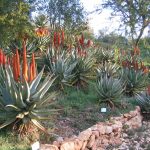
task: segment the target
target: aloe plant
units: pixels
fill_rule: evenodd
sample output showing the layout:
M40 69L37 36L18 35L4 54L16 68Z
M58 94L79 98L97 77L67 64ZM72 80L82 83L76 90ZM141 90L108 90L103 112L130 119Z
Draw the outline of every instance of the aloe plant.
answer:
M142 92L136 95L135 98L137 102L141 108L142 111L145 112L150 112L150 95L147 91L143 91L145 92Z
M100 48L98 49L96 49L95 54L95 56L97 63L101 63L110 62L113 60L114 56L114 54L112 50L108 50Z
M130 67L131 68L123 68L121 74L122 81L125 83L125 93L129 96L133 96L141 92L142 91L144 91L148 84L148 74L146 74L143 72L144 71L140 69L136 70L134 68Z
M56 77L55 84L59 87L63 88L64 85L72 85L73 80L75 77L75 73L73 73L74 68L76 67L77 63L76 61L71 61L70 56L71 55L67 55L64 51L64 54L62 51L62 54L56 55L57 54L53 54L50 52L47 53L45 64L48 66L50 72L54 74L53 75Z
M93 54L89 55L91 54L87 54L85 57L83 54L83 56L79 54L79 56L76 52L74 53L73 53L71 57L72 57L71 60L77 63L73 71L75 73L75 77L73 82L73 86L74 85L78 87L86 87L87 83L88 83L89 79L93 79L94 77L93 73L95 61L95 57L94 59Z
M119 69L119 66L115 65L117 64L113 64L109 62L110 63L105 62L104 64L100 64L97 69L97 76L98 78L106 76L109 77L117 77L118 75L118 73L117 73Z
M40 83L44 69L44 67L42 70L36 77L32 82L28 83L24 77L24 82L15 82L11 67L9 65L4 68L1 67L0 72L0 94L1 92L0 101L0 119L1 123L0 128L1 129L11 124L18 125L18 131L20 131L20 134L24 134L30 130L27 128L28 124L32 123L39 128L44 131L46 131L46 130L38 121L38 120L49 119L50 115L56 112L56 110L50 109L47 107L56 95L55 93L49 93L47 96L46 94L48 90L51 86L53 83L55 79L52 78L52 76L48 75L43 82L44 83Z
M111 107L111 108L115 108L113 107L121 105L121 100L123 93L123 88L121 80L117 79L112 78L114 77L110 77L104 76L97 80L96 85L96 89L97 91L100 104L103 103L104 103Z

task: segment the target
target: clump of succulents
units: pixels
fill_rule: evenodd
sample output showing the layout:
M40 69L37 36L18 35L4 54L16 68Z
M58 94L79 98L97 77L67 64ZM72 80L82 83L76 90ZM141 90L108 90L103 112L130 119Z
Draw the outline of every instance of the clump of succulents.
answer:
M142 112L148 112L149 114L150 110L150 86L148 86L147 90L140 93L135 96L137 102L141 108Z
M139 92L144 91L147 86L148 82L148 75L143 72L143 71L139 69L140 70L136 70L133 68L123 68L122 70L121 77L123 81L125 84L125 93L129 96L133 96L139 93Z
M97 69L97 78L104 77L104 76L111 77L115 77L115 79L118 75L119 67L117 64L115 64L108 62L109 63L105 62L104 64L100 64Z
M100 104L103 103L104 103L111 107L111 108L118 107L121 105L121 100L123 93L123 88L121 80L117 79L118 78L108 77L106 74L105 76L101 76L100 79L99 77L96 83L96 87L97 91Z
M48 67L50 72L56 77L55 84L57 87L62 88L65 86L63 85L72 85L73 80L75 76L75 72L74 74L73 71L75 68L77 63L75 62L77 61L71 61L70 56L71 55L66 54L65 51L62 51L61 54L57 55L56 54L52 54L53 49L50 51L48 51L46 56L45 63L46 63Z
M126 51L122 51L121 54L123 57L120 57L120 62L122 67L121 76L122 80L125 84L125 93L129 96L133 96L137 94L142 91L145 91L146 88L148 83L148 74L149 70L143 63L140 59L140 51L138 47L135 47L133 51L127 52Z
M112 50L102 49L104 48L98 48L97 50L96 48L95 54L96 62L99 63L104 64L106 62L112 62L114 58L114 54Z
M32 58L29 68L28 65L26 56L26 52L25 41L23 44L23 57L22 66L21 68L20 61L20 60L18 52L17 50L16 52L13 56L12 62L8 62L10 61L4 63L4 59L7 56L1 55L0 57L3 58L3 62L2 59L0 61L1 64L0 69L0 107L0 129L1 129L9 125L12 125L13 127L21 136L26 135L29 133L32 134L32 128L33 130L36 126L45 132L47 131L38 120L49 119L51 115L55 113L57 111L54 109L49 109L48 107L54 99L56 96L56 94L52 92L47 95L47 92L55 80L52 75L47 75L42 83L41 81L44 69L44 67L38 75L37 72L33 53Z

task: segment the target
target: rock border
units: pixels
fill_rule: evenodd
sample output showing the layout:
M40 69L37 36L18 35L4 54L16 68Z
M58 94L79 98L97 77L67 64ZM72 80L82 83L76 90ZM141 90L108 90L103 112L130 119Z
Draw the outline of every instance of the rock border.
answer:
M122 115L118 117L111 117L109 121L103 122L99 122L95 125L81 132L78 136L74 136L65 140L64 140L61 138L56 141L53 142L53 144L45 144L41 145L40 150L104 150L107 146L111 144L114 145L120 145L122 142L121 137L120 139L123 130L126 129L133 129L140 128L142 125L142 120L143 118L141 114L140 107L138 106L135 107L137 108L133 111L129 111L131 112Z

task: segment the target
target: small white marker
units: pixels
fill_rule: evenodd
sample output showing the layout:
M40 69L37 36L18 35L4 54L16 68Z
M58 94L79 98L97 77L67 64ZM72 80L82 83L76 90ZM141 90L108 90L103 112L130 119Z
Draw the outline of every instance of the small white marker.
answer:
M105 113L107 110L106 108L101 108L101 112Z
M33 150L39 150L40 148L40 144L38 140L37 142L36 142L31 145L32 149Z

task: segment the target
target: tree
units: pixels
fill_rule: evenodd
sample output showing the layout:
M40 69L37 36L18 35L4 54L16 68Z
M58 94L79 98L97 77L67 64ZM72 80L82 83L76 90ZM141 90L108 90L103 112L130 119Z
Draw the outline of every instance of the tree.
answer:
M30 6L22 0L0 0L0 5L1 3L0 10L0 33L1 31L0 38L0 46L2 46L3 47L8 45L11 41L20 39L26 36L27 36L32 33L32 26L29 20L29 10Z
M125 25L126 29L127 32L130 33L133 42L135 46L137 46L141 38L146 27L148 27L149 24L150 26L150 0L104 0L101 6L103 7L101 9L100 7L97 11L101 10L104 8L111 8L113 11L111 15L114 16L120 16L121 20L121 22Z
M104 30L99 30L99 34L97 39L97 43L98 41L102 47L111 48L109 49L116 47L122 48L123 49L128 47L129 45L128 39L125 37L114 32L108 33L107 34L107 29L102 29Z
M49 1L48 5L47 10L49 17L49 19L51 27L62 27L73 32L80 32L86 29L87 27L87 23L85 17L83 8L80 3L79 0L49 0Z

